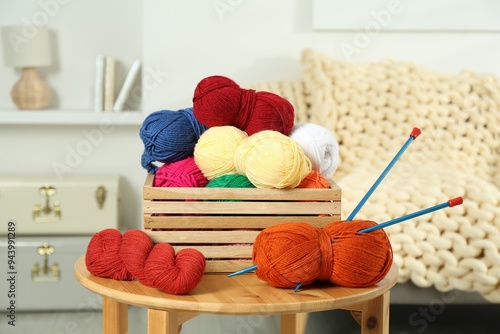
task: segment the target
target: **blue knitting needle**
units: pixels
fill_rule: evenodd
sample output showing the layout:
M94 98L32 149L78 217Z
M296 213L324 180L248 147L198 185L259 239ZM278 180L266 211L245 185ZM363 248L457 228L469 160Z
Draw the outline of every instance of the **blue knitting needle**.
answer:
M231 277L246 273L251 272L257 269L257 265L254 265L247 267L229 274L226 276Z
M360 230L357 232L364 233L368 233L380 229L402 222L419 216L439 210L448 207L452 207L463 203L463 197L457 197L448 201L435 206L424 209L395 219L366 228ZM301 281L296 287L294 291L296 293L303 283Z
M438 205L421 210L404 216L387 221L383 223L359 230L358 232L364 233L368 233L373 231L387 227L398 223L404 221L432 212L448 207L452 207L463 203L463 197L456 197L458 198L451 199L446 202L442 203Z
M375 182L366 194L345 221L352 221L355 216L371 195L391 169L404 152L415 139L421 134L421 130L418 128L414 128L410 134L408 139L406 142L389 164Z
M346 220L347 221L352 221L355 216L359 211L378 186L395 164L404 152L415 139L421 134L421 130L418 128L413 128L412 132L411 132L407 141L395 156L389 164L378 178L369 190L355 208ZM299 289L302 284L302 282L296 286L295 291Z
M378 186L383 179L394 165L410 144L421 134L421 130L418 128L414 128L410 134L408 139L404 145L379 177L351 214L346 221L351 221L353 218ZM251 272L257 269L257 265L255 265L239 270L227 275L231 277L246 273ZM294 292L298 291L303 284L301 281L294 290Z
M452 207L463 203L463 197L457 197L435 206L424 209L392 220L387 221L383 223L359 230L358 232L363 233L367 233L390 226L419 216L439 210L448 207ZM232 273L227 276L230 277L253 271L257 269L257 264L252 266L248 267ZM293 291L297 292L300 288L304 282L300 282Z

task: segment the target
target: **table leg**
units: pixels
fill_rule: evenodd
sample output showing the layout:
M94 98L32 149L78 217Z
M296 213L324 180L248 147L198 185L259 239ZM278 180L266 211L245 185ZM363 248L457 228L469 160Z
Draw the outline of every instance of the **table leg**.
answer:
M178 334L180 331L180 327L178 323L178 315L176 311L165 311L152 309L148 309L148 334Z
M389 321L390 291L388 291L380 296L372 300L368 301L363 304L363 308L361 316L361 324L362 334L389 334Z
M299 313L297 314L285 314L281 315L280 320L280 334L301 334L305 333L305 329L307 321L308 313Z
M128 305L103 297L103 310L102 308L103 316L103 334L128 334Z

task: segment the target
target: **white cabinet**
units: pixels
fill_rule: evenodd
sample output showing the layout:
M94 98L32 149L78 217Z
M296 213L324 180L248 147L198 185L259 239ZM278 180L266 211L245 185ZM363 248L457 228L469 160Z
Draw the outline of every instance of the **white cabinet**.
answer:
M115 175L65 175L59 180L53 175L15 175L0 176L0 222L15 221L18 235L73 235L92 234L106 228L118 228L118 191L119 177ZM6 235L7 229L0 230L0 235Z

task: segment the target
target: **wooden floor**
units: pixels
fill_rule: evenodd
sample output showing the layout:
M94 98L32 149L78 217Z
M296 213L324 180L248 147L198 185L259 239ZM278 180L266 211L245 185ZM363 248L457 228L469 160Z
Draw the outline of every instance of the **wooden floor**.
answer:
M500 313L500 305L445 305L436 303L432 305L391 305L391 333L402 334L424 333L429 334L495 334L499 333L497 320ZM5 334L58 334L63 333L96 334L101 333L102 320L100 312L93 312L80 312L54 313L17 313L16 327L8 326L5 314L0 313L0 333ZM279 327L279 317L255 317L219 316L202 315L185 324L182 334L269 334L278 333ZM346 311L338 310L311 314L306 330L306 334L360 334L359 327ZM129 334L145 334L146 318L146 310L132 306L129 313ZM426 314L431 321L426 319L422 314Z

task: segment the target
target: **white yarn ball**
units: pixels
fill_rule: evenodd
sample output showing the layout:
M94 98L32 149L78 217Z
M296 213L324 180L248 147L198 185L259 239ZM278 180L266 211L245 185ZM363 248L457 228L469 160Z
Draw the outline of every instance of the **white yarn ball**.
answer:
M337 141L331 132L326 128L314 123L304 123L300 124L296 124L288 136L292 139L301 147L305 154L311 161L313 169L321 173L325 177L329 179L338 167L339 159L339 146Z

